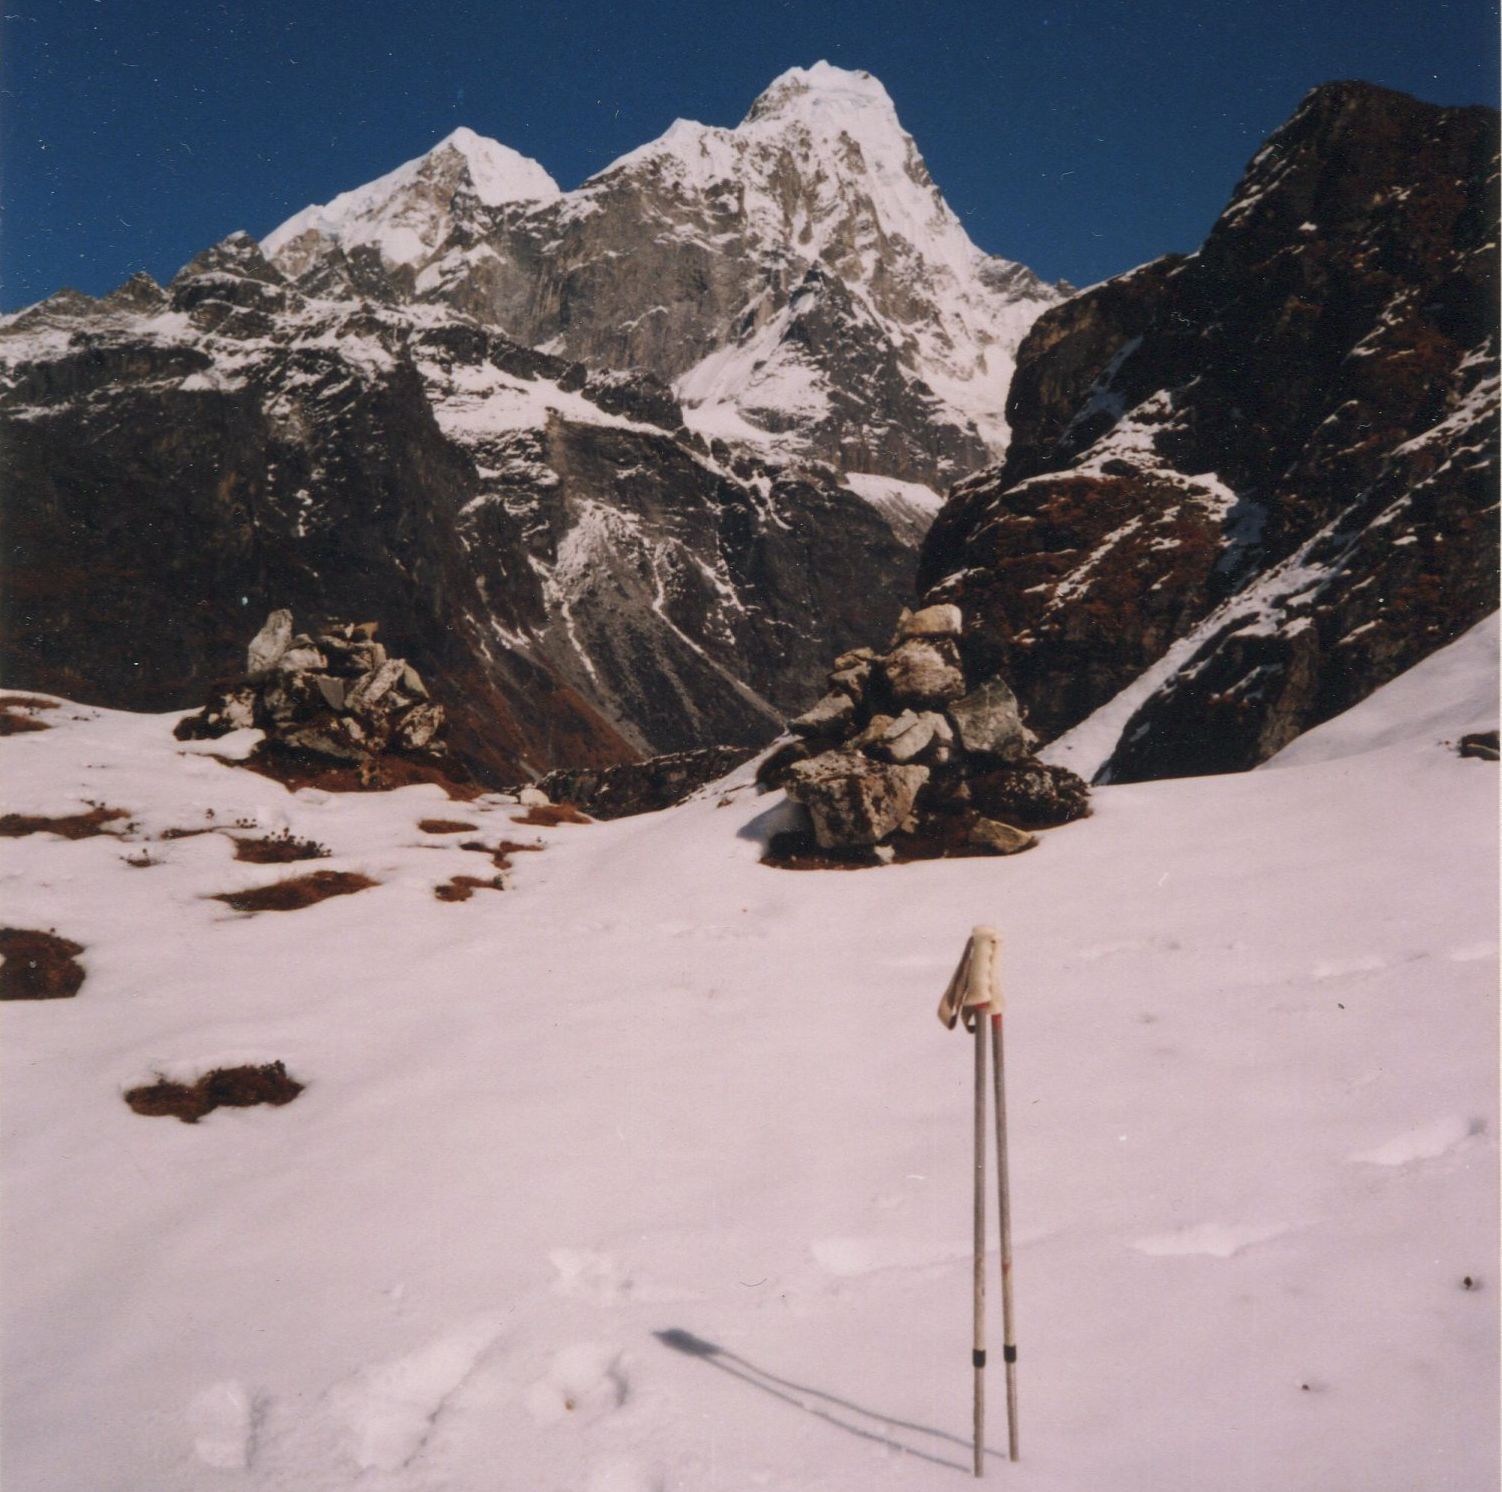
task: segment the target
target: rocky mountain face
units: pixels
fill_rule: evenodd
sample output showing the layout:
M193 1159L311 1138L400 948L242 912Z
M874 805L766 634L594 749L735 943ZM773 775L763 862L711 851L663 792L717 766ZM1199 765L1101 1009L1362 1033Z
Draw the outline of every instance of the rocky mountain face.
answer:
M164 292L141 280L99 303L47 302L7 326L8 374L1 396L8 465L5 677L16 684L149 709L199 703L207 684L233 672L259 617L283 604L305 617L377 618L392 649L411 657L449 708L456 746L506 780L553 764L590 765L710 742L755 743L816 692L823 649L895 617L913 542L830 468L773 468L684 432L671 392L647 376L597 373L518 345L458 315L303 297L242 235L199 257Z
M7 682L131 708L190 706L235 672L250 634L269 611L288 607L313 627L330 618L380 620L382 641L413 661L447 708L454 747L496 779L719 744L756 745L817 694L825 656L893 623L938 496L925 484L969 468L1000 448L1012 352L1028 321L1059 296L1020 267L979 254L938 195L879 83L822 66L781 78L735 131L683 124L567 195L534 162L461 129L420 160L292 219L260 246L241 233L200 255L163 289L142 275L99 301L67 291L0 323L0 408L7 454L4 672Z
M1497 605L1497 114L1484 108L1442 109L1372 86L1342 82L1317 89L1253 159L1226 210L1197 254L1160 260L1084 293L1043 315L1023 343L1007 409L1014 436L1005 461L959 484L925 541L918 588L927 603L957 602L966 615L965 656L977 670L1009 680L1042 737L1064 736L1055 757L1110 781L1246 769L1452 639Z
M1023 267L979 252L942 198L879 81L823 64L786 72L761 95L735 130L678 121L659 139L632 152L572 192L561 194L536 164L462 130L427 157L324 207L307 209L269 235L263 248L289 278L325 293L337 283L395 302L417 301L455 307L515 340L596 366L644 369L677 388L690 428L748 443L778 457L794 451L850 469L934 484L968 472L1005 448L1004 402L1018 343L1034 318L1062 295Z

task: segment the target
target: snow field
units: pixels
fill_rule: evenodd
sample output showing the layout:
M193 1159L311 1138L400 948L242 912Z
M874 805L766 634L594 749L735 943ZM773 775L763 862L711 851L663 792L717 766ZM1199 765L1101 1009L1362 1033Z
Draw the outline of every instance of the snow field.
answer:
M305 866L240 865L222 833L149 844L159 866L124 865L139 843L39 835L3 842L6 921L81 941L88 978L75 1000L3 1007L5 1473L16 1488L543 1489L955 1487L969 1462L970 1051L933 1013L971 925L1000 926L1006 991L1023 1461L1007 1466L1000 1368L990 1376L991 1476L1019 1488L1478 1488L1496 1484L1496 769L1441 746L1496 701L1490 658L1476 648L1383 690L1274 772L1100 789L1094 818L1050 833L1029 855L838 873L777 873L755 862L780 805L738 776L672 812L590 827L523 828L500 803L450 804L432 787L361 797L286 791L171 740L171 719L60 708L50 730L2 743L9 810L65 814L91 799L130 810L138 836L245 817L327 843L334 856ZM120 1094L153 1075L280 1058L308 1089L285 1109L216 1110L195 1127L132 1114ZM293 913L240 915L205 897L312 868L360 870L381 885ZM508 890L448 906L431 889L455 873L490 874L469 838L543 842L515 857ZM474 834L423 835L418 819L473 821ZM992 1346L1001 1335L992 1255Z

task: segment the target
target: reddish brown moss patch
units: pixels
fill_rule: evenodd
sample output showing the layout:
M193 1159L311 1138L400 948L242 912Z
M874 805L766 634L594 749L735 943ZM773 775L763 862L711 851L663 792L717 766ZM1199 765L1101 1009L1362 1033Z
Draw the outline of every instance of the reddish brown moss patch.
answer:
M5 960L0 966L0 1000L37 1000L74 997L84 981L85 973L74 957L84 951L83 946L49 932L10 928L0 929L0 953Z
M165 841L173 841L218 832L214 826L195 828L188 828L174 827L163 831L159 838Z
M211 898L224 902L237 911L252 912L297 910L330 898L350 894L373 887L379 883L361 874L349 872L320 871L273 883L267 886L241 892L219 894Z
M35 718L33 711L57 709L57 702L32 695L10 695L0 699L0 737L50 729L46 722Z
M466 875L456 875L447 882L434 888L435 898L447 902L455 902L468 901L476 889L504 890L504 884L499 876L487 880Z
M540 851L545 847L539 843L525 844L508 840L503 840L494 846L488 845L481 841L467 841L460 844L458 848L467 851L489 854L494 864L501 870L511 869L510 854L517 852L533 852Z
M126 811L96 805L86 813L55 817L8 814L0 816L0 837L21 837L37 833L51 833L72 840L112 833L105 826L128 816Z
M440 786L451 800L468 803L487 790L477 783L462 781L430 759L385 754L362 764L340 762L311 753L292 750L276 744L262 742L243 760L214 755L213 759L227 766L249 770L278 782L291 791L309 787L338 792L384 791L428 782Z
M418 827L420 831L428 834L443 835L472 831L477 828L476 824L455 820L431 818L418 821Z
M317 842L294 837L288 829L276 834L259 837L233 836L236 858L243 862L262 864L290 863L315 859L328 858L331 853L328 847Z
M28 714L13 712L0 703L0 737L7 737L24 733L42 731L50 728L47 723Z
M513 822L519 825L542 827L553 827L563 824L588 824L594 821L571 803L535 805L524 815L514 818Z
M148 1116L174 1116L186 1123L194 1123L217 1107L245 1107L263 1104L281 1106L293 1101L305 1087L287 1074L283 1062L277 1061L266 1065L213 1069L189 1085L160 1078L154 1083L130 1090L123 1097L136 1113Z

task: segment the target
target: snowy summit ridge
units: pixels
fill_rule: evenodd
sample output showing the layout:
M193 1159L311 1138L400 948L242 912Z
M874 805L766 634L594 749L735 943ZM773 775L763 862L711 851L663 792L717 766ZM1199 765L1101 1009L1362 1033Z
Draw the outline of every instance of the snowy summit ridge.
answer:
M453 198L465 190L489 208L517 201L545 201L559 196L559 186L539 163L462 125L427 152L364 186L340 194L324 205L311 205L287 220L262 241L263 252L292 274L313 261L328 244L348 249L368 244L389 264L407 264L427 258L454 227Z
M938 486L1005 450L1004 409L1017 347L1032 321L1061 295L1022 266L979 251L943 198L879 80L821 62L776 77L733 129L678 119L660 136L619 158L572 192L562 193L539 165L465 129L386 177L296 215L263 240L266 255L294 282L345 278L361 294L446 303L526 344L600 366L644 369L675 385L691 427L777 458L816 456L845 469Z

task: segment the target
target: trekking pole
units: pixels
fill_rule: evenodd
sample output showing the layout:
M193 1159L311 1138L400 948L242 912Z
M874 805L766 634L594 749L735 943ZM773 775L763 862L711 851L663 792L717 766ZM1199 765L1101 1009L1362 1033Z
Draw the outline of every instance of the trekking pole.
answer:
M984 1436L984 1372L986 1359L985 1338L985 1192L986 1178L985 1073L986 1063L985 1020L977 1016L974 1020L975 1039L974 1062L975 1089L974 1130L974 1285L972 1362L974 1382L974 1476L983 1476Z
M972 1351L974 1382L974 1476L981 1477L984 1471L984 1371L986 1363L984 1314L985 1294L985 1110L986 1014L993 1008L996 933L988 928L975 928L939 1006L939 1018L950 1030L962 1016L966 1030L975 1035L974 1186L974 1329Z
M987 950L991 964L987 986L990 990L991 1025L997 1154L1000 1249L1009 1458L1013 1462L1019 1460L1019 1434L1017 1400L1017 1353L1013 1307L1012 1250L1005 1092L1003 1025L1004 1004L995 964L997 949L994 941Z

